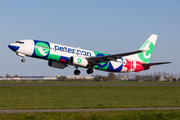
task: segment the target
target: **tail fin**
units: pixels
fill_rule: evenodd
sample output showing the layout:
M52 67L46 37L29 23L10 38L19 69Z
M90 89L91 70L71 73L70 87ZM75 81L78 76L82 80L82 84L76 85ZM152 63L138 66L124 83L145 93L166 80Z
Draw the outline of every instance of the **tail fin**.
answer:
M152 34L146 41L138 50L140 50L145 51L137 54L136 54L125 57L125 58L138 61L140 62L149 63L153 50L158 36L154 34Z
M139 59L140 57L141 62L148 63L149 63L153 50L158 36L154 34L152 34L148 39L138 50L142 50L146 52L138 53Z

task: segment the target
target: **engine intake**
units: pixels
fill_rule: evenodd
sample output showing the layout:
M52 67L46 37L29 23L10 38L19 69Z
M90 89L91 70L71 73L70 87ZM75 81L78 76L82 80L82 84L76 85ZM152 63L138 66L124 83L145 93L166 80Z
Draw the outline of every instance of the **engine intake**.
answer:
M72 65L82 67L87 67L88 63L89 64L86 58L83 57L73 56L71 58L70 56L69 64Z

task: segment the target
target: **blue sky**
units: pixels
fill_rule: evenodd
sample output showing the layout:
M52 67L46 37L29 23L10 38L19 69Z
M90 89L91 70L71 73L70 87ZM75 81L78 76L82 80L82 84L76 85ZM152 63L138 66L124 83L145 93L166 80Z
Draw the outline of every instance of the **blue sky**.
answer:
M180 63L179 47L180 43L180 0L150 0L146 1L142 0L135 1L131 0L127 1L121 0L93 0L89 1L79 0L71 0L67 1L63 0L33 0L29 1L19 0L7 0L5 1L0 1L0 39L1 43L0 52L1 59L0 60L0 75L4 75L8 74L13 75L17 74L22 75L73 75L74 67L69 67L63 70L49 67L46 61L42 61L38 59L30 58L26 57L26 63L21 63L21 57L16 56L7 46L17 40L26 39L32 39L43 40L55 43L86 49L110 54L114 54L133 51L138 49L151 34L157 34L158 38L150 62L160 62L169 61L174 62L171 64L152 67L149 71L141 72L141 74L152 73L162 71L173 73L179 73ZM109 73L96 70L94 75L99 74L106 75ZM82 75L86 75L86 69L81 69Z

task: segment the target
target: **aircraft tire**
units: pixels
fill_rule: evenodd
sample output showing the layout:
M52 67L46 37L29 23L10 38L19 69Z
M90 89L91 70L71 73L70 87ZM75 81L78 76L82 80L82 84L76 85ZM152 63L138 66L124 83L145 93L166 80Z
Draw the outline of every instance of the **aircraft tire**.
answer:
M80 70L75 70L74 73L76 75L80 75Z
M20 61L24 63L24 62L27 60L23 59Z
M88 69L87 72L88 74L92 74L93 72L93 70L92 69Z

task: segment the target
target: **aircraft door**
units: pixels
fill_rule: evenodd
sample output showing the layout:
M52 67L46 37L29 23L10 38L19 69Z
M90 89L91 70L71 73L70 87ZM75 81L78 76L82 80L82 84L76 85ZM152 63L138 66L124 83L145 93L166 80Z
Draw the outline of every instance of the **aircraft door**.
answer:
M34 41L32 40L29 41L29 46L28 46L30 50L28 51L30 56L33 54L34 48Z
M34 44L32 40L25 40L24 42L24 46L21 48L23 48L23 52L22 53L28 56L31 56L33 54L34 48L33 49L34 45Z
M136 69L136 61L134 60L132 60L132 69Z
M34 49L33 45L34 47L34 42L32 41L30 41L30 47L29 45L30 50L33 50Z

